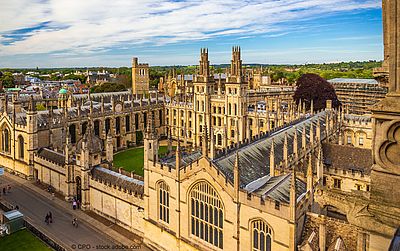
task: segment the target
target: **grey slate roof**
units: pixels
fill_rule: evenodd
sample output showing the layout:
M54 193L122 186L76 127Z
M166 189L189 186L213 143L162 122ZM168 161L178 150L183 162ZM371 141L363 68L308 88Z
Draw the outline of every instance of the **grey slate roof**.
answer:
M144 188L144 182L113 171L102 167L96 166L98 167L94 167L91 171L91 174L94 179L97 179L107 183L110 183L111 185L115 185L122 188L132 192L132 193L143 194Z
M272 177L268 175L263 177L248 184L245 188L248 192L256 194L260 196L264 199L267 197L281 202L288 203L290 202L290 186L292 174L290 173L288 174ZM296 198L299 199L306 191L306 183L296 177Z
M320 120L321 134L321 139L325 138L325 120L327 113L323 111L298 123L284 128L266 137L251 143L238 149L239 159L239 163L241 170L241 174L240 178L241 182L241 187L247 186L248 184L269 174L270 155L270 151L272 143L272 139L274 139L275 161L277 165L283 160L283 149L285 133L287 133L288 139L288 155L293 154L293 143L295 130L297 130L297 135L298 149L301 150L302 138L301 136L304 125L306 128L306 144L310 143L309 135L310 129L310 124L313 124L314 138L316 134L317 121ZM216 167L222 171L225 175L229 179L233 182L233 170L235 159L235 151L212 161Z
M182 152L181 155L181 160L182 166L186 166L192 163L201 158L202 155L201 151L197 151L192 153ZM164 165L168 166L172 168L175 168L176 162L176 156L174 153L174 155L159 159L159 162Z
M333 78L335 79L331 79L327 81L333 84L336 83L359 84L367 84L378 85L378 82L374 79L363 79L345 78Z
M65 155L47 148L40 148L37 153L38 155L39 156L45 159L55 163L62 166L65 162Z
M322 144L324 163L328 168L335 168L348 171L357 171L369 175L371 171L371 168L373 163L372 154L372 150L370 149L359 148L351 146L333 144L327 143Z

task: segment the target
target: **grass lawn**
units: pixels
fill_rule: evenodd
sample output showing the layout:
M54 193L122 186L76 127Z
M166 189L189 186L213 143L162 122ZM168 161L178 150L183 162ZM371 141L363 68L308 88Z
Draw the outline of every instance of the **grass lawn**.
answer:
M143 176L144 170L143 172L144 159L143 161L144 153L144 148L142 147L136 147L138 148L134 148L123 151L115 154L114 157L114 161L113 163L115 167L120 167L126 170L127 171L133 171L137 174L141 176ZM165 154L167 151L167 146L160 146L159 149L159 154Z
M51 251L52 249L50 248L44 243L39 239L32 234L32 233L25 229L24 229L9 235L0 238L0 250L3 251L27 250L32 251Z

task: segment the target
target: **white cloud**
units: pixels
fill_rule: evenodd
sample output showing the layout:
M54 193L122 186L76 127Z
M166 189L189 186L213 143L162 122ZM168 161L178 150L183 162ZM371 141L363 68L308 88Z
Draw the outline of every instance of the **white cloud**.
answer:
M49 27L64 27L60 29L45 29L32 31L29 37L24 40L14 41L7 45L0 45L0 55L10 55L61 52L83 54L90 54L117 46L130 46L149 43L157 45L208 39L220 36L237 35L243 38L257 34L268 34L272 37L287 33L285 22L308 19L331 13L380 7L380 1L376 0L277 0L256 0L252 1L234 0L227 0L205 1L200 0L180 1L152 0L45 0L16 0L10 1L0 0L0 43L7 40L3 35L19 29L34 27L44 22L50 22Z

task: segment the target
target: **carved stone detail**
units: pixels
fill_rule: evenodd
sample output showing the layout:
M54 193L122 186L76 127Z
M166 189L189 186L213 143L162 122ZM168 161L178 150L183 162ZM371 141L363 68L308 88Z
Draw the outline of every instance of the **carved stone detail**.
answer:
M377 146L375 149L375 163L379 165L383 169L388 172L400 174L400 120L396 120L392 121L388 121L381 123L376 123L376 130L375 145Z

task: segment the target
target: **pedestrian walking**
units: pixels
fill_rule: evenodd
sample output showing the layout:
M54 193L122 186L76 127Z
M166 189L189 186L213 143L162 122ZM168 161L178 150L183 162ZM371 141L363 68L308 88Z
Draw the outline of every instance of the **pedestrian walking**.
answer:
M47 213L45 217L45 222L48 226L49 222L49 214Z
M75 200L72 202L73 210L76 210L77 206L77 202Z
M7 188L3 187L3 192L4 196L6 193L6 189Z
M50 210L48 214L49 216L49 222L52 223L53 221L52 214Z
M77 199L77 209L80 209L81 204L79 199L78 201Z
M72 221L72 225L77 228L78 226L77 218L74 217Z

